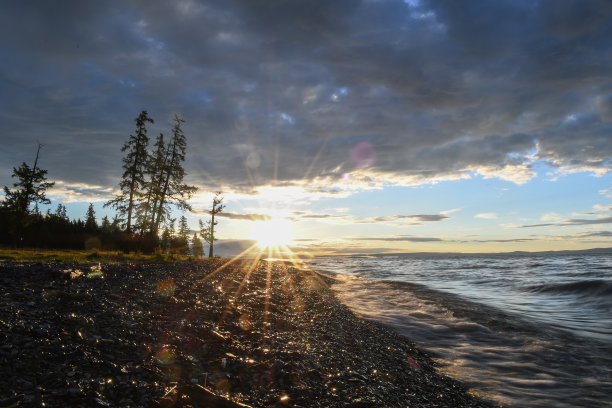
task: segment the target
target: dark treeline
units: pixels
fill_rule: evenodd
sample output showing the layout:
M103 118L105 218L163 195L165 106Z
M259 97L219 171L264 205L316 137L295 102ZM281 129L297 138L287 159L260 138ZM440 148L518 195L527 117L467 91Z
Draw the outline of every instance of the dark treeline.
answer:
M200 257L203 252L203 245L197 233L191 235L184 214L178 221L178 231L175 227L176 219L170 217L172 207L185 211L192 210L187 201L198 189L184 183L185 171L183 167L186 151L186 140L182 128L184 121L178 114L174 116L171 136L167 143L161 133L157 136L153 149L149 150L149 139L147 133L147 123L153 123L147 112L143 110L136 119L136 130L120 150L125 153L123 160L123 173L119 185L119 193L103 205L115 209L116 213L111 220L105 215L98 224L92 203L83 218L70 220L64 205L59 203L54 211L39 212L39 204L52 204L44 192L55 184L47 180L47 171L40 168L38 163L42 145L38 146L35 160L32 168L25 162L13 170L12 177L16 179L12 188L4 187L5 198L0 207L0 245L22 247L113 250L191 254ZM219 192L213 201L212 220L199 233L210 245L209 255L212 256L212 246L214 239L214 215L223 210L222 199Z

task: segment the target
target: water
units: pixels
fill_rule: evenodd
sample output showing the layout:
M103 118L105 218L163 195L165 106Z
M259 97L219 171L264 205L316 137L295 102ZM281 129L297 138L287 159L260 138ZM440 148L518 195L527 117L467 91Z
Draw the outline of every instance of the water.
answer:
M477 255L472 256L410 255L320 257L309 261L314 270L335 274L339 282L333 286L340 298L357 313L390 326L431 352L443 372L467 383L473 392L503 406L556 407L575 407L612 406L612 252L599 254Z

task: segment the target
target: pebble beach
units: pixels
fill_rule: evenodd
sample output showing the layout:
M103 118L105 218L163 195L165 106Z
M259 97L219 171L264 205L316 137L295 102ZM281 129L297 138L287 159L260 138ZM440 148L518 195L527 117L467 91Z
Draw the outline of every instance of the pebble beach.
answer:
M408 339L381 325L358 317L339 301L330 289L332 278L279 262L228 261L217 259L167 264L88 264L3 262L0 270L0 407L37 406L132 407L486 407L490 404L467 392L467 387L452 378L439 374L431 358Z

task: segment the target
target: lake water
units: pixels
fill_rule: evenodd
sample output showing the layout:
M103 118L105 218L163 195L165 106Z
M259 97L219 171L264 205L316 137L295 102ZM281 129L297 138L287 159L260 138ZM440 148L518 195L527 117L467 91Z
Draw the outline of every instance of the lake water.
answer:
M320 257L307 261L311 269L334 275L339 281L332 287L346 304L361 315L388 325L429 351L440 365L442 372L468 383L472 392L505 406L551 407L589 407L612 406L612 252L592 254L430 255L426 254Z

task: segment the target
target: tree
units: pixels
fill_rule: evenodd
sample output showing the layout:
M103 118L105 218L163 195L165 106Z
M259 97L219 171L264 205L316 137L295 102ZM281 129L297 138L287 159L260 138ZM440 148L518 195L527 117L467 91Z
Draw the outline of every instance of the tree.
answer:
M46 190L54 185L54 182L48 182L46 177L47 171L39 168L38 165L39 156L42 145L39 143L33 167L31 169L24 161L19 168L13 168L12 176L17 178L12 190L5 186L3 188L5 195L2 205L3 213L3 221L1 225L2 229L13 242L13 244L24 243L24 230L34 219L31 215L30 206L34 204L34 211L38 214L38 203L46 204L50 204L50 200L45 195Z
M85 228L86 232L91 233L95 233L98 231L98 227L95 214L94 208L92 203L90 203L87 211L86 214ZM108 218L107 221L108 223Z
M141 235L148 231L153 233L155 220L155 209L159 198L161 194L161 187L164 181L165 169L166 162L168 159L168 152L164 140L164 136L161 132L156 140L154 153L148 157L147 168L148 179L144 187L145 192L143 201L138 209L138 218L137 222Z
M163 166L157 167L158 175L153 177L160 182L155 185L162 187L155 190L152 209L152 216L153 222L151 232L157 234L161 223L165 220L169 213L169 205L174 204L181 210L191 210L191 206L186 202L198 189L194 186L190 186L183 183L185 172L182 163L185 159L186 151L186 143L185 136L182 130L182 124L185 121L178 115L174 116L173 136L164 153L165 160ZM161 151L159 145L157 149Z
M21 221L24 217L30 213L30 204L50 204L50 200L46 198L45 194L46 190L54 185L54 182L48 182L46 177L47 171L42 169L38 168L38 162L40 150L43 146L39 143L33 167L31 169L24 161L19 168L13 168L13 172L12 177L15 177L19 180L13 184L14 189L10 190L7 186L4 186L5 195L4 206L14 212Z
M178 232L175 243L175 247L176 251L182 254L186 254L188 252L189 236L189 228L187 223L187 219L184 215L180 217L179 222Z
M148 155L147 148L149 140L147 136L146 122L154 123L154 120L149 117L147 111L144 109L136 119L136 135L130 135L128 140L121 149L122 152L128 152L123 161L123 166L124 172L121 180L119 184L121 191L115 198L107 202L104 206L112 206L120 213L122 217L127 217L126 226L126 233L132 232L132 219L140 191L145 182L146 165L148 160Z
M222 212L226 205L222 205L223 197L221 196L221 192L217 192L213 199L213 203L212 208L210 212L211 216L211 220L207 221L205 225L201 220L199 222L201 231L200 232L202 237L209 245L209 258L213 258L213 248L214 242L216 238L214 233L215 227L218 223L218 221L215 221L215 215Z
M62 203L58 203L55 215L62 220L67 221L69 220L67 215L66 208Z
M109 217L105 215L102 219L100 229L103 235L104 234L110 234L112 230L112 227L110 222L108 218Z
M199 258L202 256L203 252L203 245L197 234L198 233L194 233L192 240L191 249L194 257Z
M175 219L171 218L166 222L166 226L162 234L160 242L161 249L165 252L169 252L172 250L175 239L174 231Z

